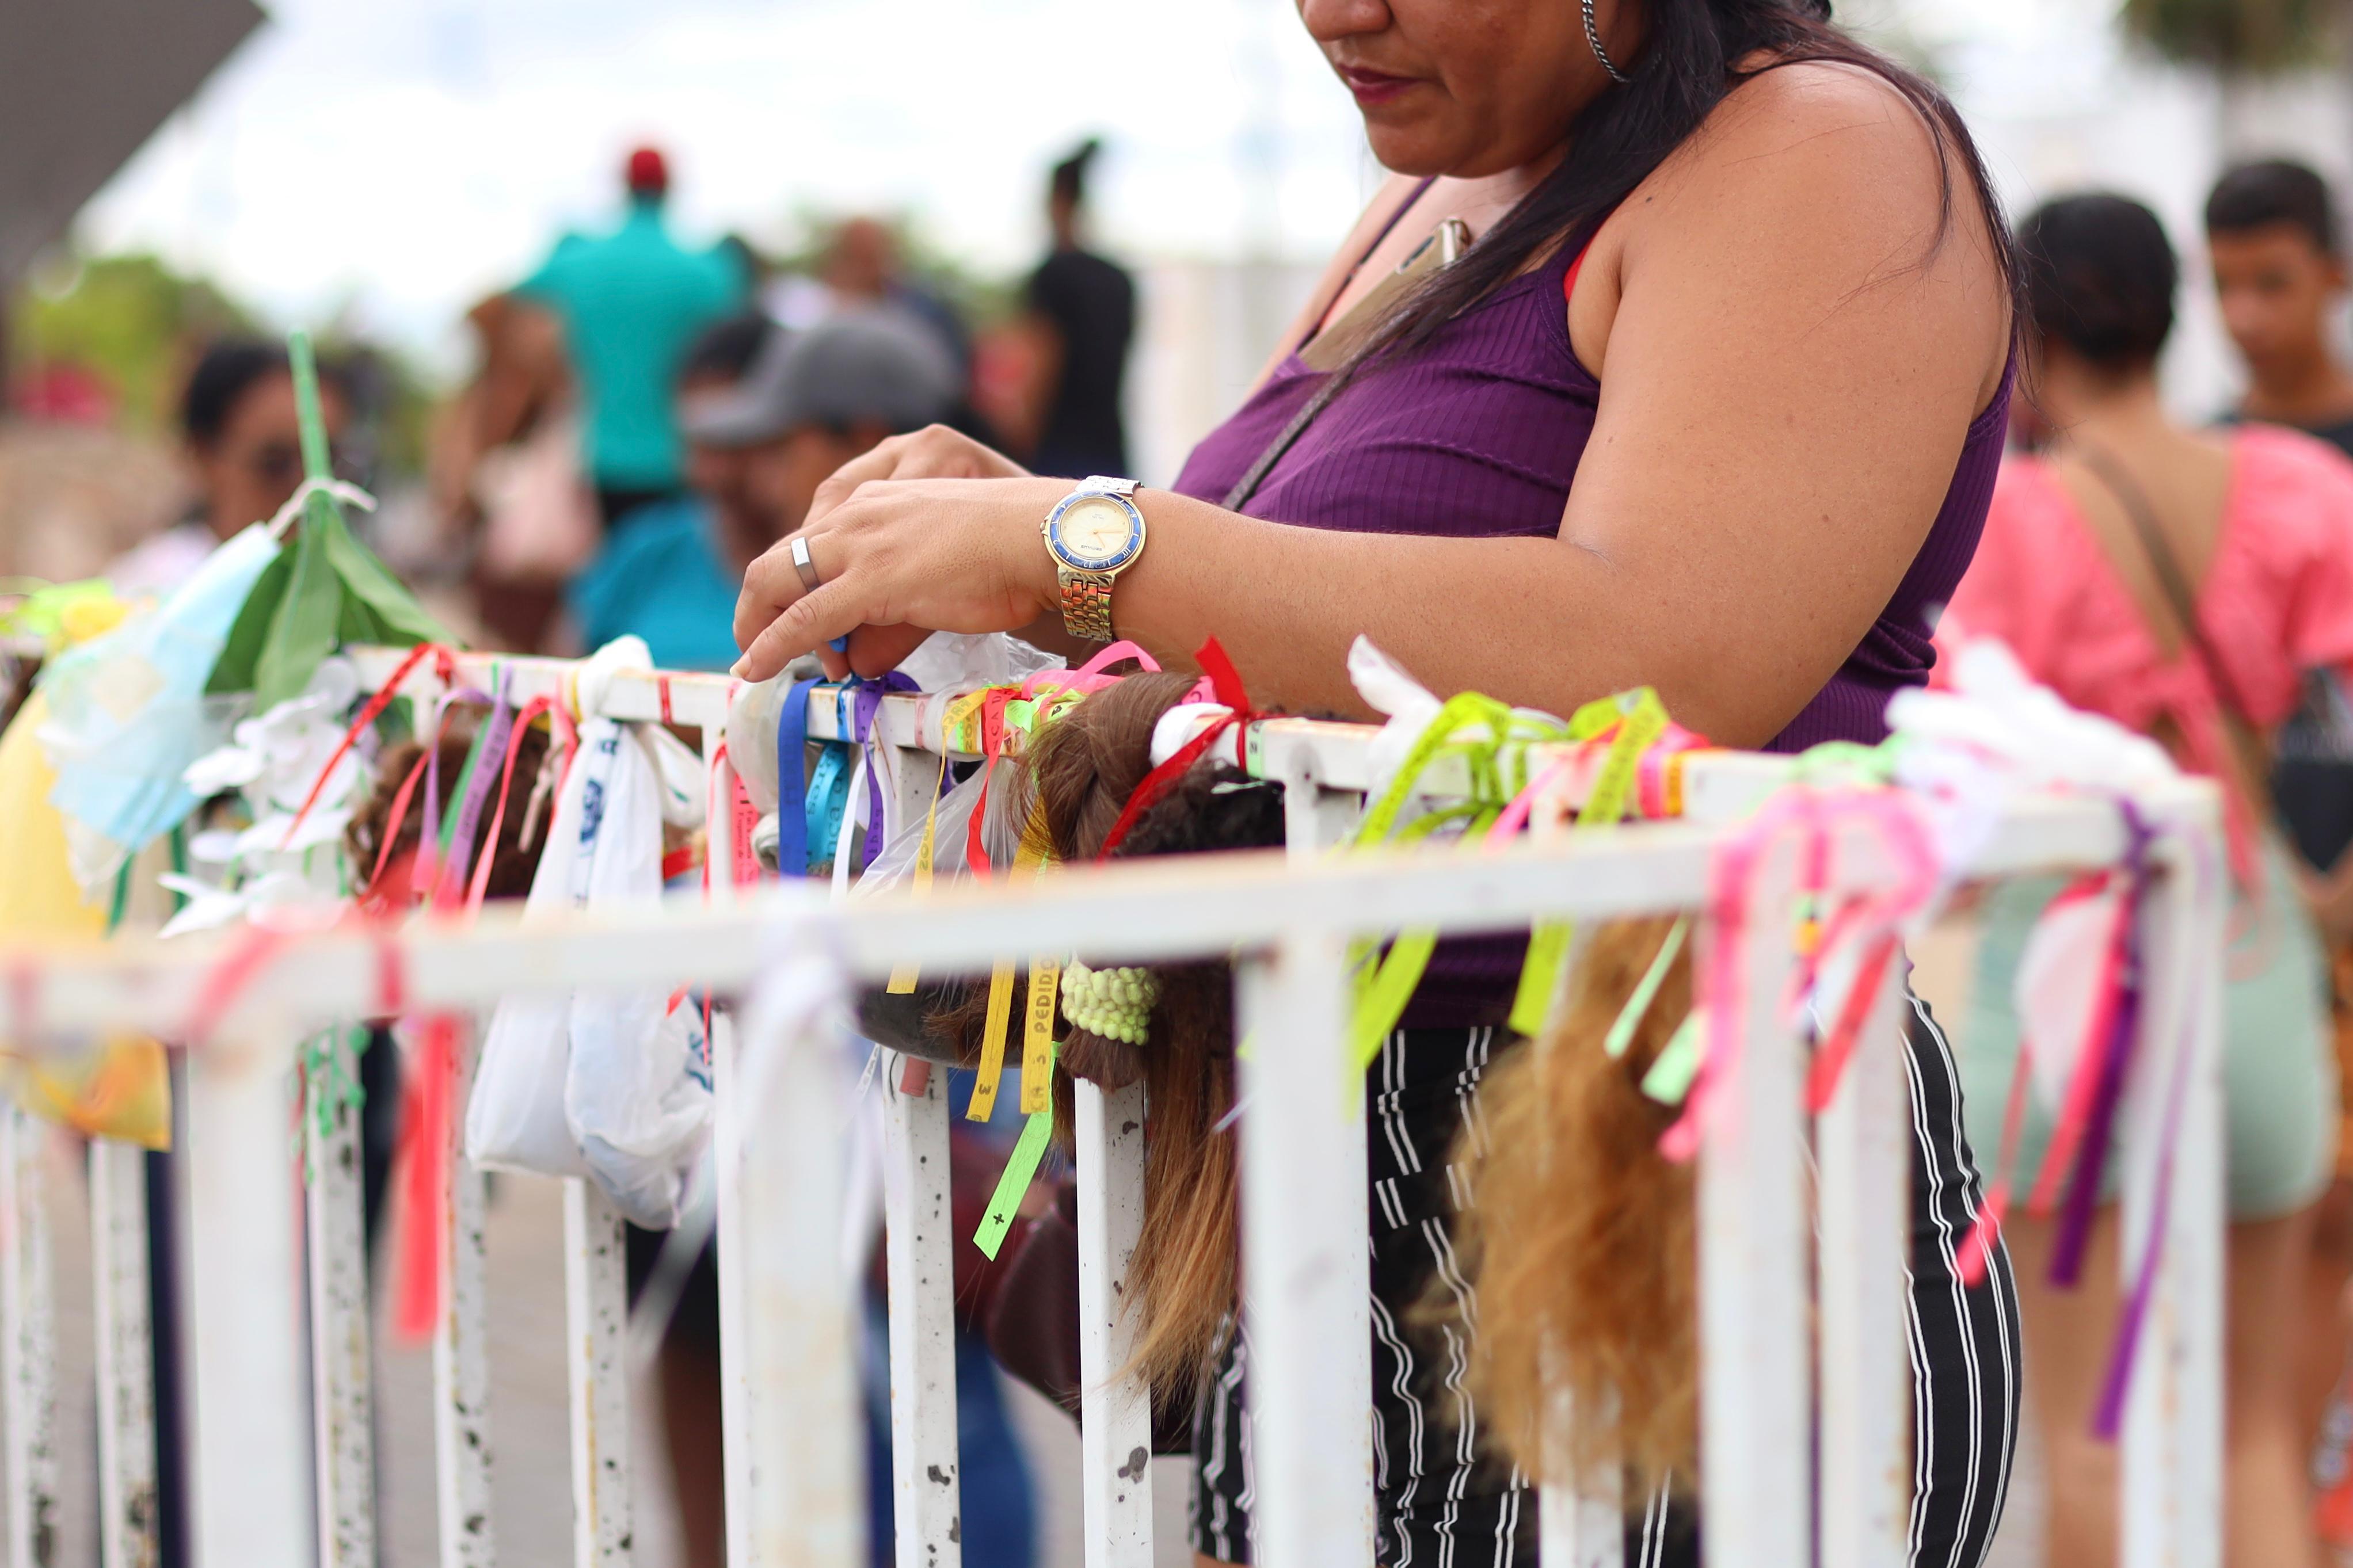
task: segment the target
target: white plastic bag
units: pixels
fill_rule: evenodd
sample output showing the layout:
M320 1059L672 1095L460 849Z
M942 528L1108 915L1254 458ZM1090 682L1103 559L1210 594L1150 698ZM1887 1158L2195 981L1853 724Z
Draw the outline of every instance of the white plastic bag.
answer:
M647 1229L666 1230L679 1223L689 1175L709 1133L712 1110L707 1052L699 1009L687 998L659 990L582 992L574 997L570 1011L570 1056L563 1096L566 1121L593 1178L629 1219ZM602 725L583 728L582 749L610 745L614 754L586 875L575 860L574 893L591 909L644 907L660 901L664 788L649 745L631 728L606 736Z
M668 1229L677 1222L688 1175L708 1136L711 1116L709 1066L699 1008L659 990L519 997L501 1003L492 1019L467 1117L469 1159L482 1166L593 1179L632 1221L649 1228ZM593 718L581 726L579 755L564 782L526 907L526 919L557 909L625 905L659 900L662 823L670 795L655 757L659 743L635 727Z
M467 1158L479 1166L562 1177L586 1177L589 1173L565 1115L565 1090L569 1063L572 996L537 992L501 1001L489 1026L467 1112ZM619 727L601 719L583 723L580 752L560 788L525 908L525 922L574 905L573 888L593 853L618 747L591 744L591 735L617 739ZM593 785L599 810L584 825L584 805Z

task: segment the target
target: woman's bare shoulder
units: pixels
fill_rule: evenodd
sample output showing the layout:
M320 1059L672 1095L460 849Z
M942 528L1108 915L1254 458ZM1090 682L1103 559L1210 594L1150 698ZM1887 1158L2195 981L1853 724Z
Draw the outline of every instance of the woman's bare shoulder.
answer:
M2007 345L2008 298L1993 219L1979 198L1965 146L1941 137L1926 111L1891 80L1865 68L1835 61L1804 61L1759 69L1731 91L1703 125L1628 203L1627 258L1667 261L1672 273L1698 268L1717 275L1734 256L1750 281L1778 289L1789 309L1809 312L1886 289L1915 295L1905 307L1951 314L1953 325L1984 347L1981 392L1989 396L2000 377Z

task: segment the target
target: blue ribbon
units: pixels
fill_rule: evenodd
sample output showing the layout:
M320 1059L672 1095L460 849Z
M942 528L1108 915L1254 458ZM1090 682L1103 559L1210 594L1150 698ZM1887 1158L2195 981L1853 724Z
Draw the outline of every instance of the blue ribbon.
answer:
M803 805L806 847L806 869L813 876L829 863L839 843L841 820L847 807L855 746L849 740L825 742ZM854 687L850 682L835 689L837 733L854 732L848 700Z
M778 866L817 872L830 862L839 840L843 815L847 812L857 747L868 741L883 695L920 689L912 678L894 670L872 680L851 679L837 684L812 679L796 684L786 695L778 725ZM807 763L808 700L820 685L832 687L837 706L837 728L844 739L825 742L813 771ZM870 864L881 853L884 815L881 779L870 758L868 772L869 824L865 839L865 860Z
M807 739L807 696L821 682L814 679L796 683L786 696L779 716L777 734L777 767L779 794L777 865L788 875L791 868L807 866L808 841L806 812L808 788L806 752Z

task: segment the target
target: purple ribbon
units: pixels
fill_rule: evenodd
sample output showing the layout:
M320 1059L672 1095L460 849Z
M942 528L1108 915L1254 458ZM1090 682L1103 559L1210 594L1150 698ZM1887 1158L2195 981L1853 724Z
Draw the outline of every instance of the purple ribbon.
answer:
M2169 1224L2179 1131L2189 1079L2196 1019L2204 998L2193 994L2185 1007L2168 1094L2149 1229L2131 1290L2121 1308L2116 1338L2094 1421L2094 1436L2111 1442L2117 1437Z
M875 679L859 683L852 702L851 737L855 743L864 744L871 736L872 722L884 695L889 692L914 692L920 689L916 680L894 669ZM872 865L883 848L883 798L879 772L870 755L866 771L870 811L864 849L865 865Z
M2103 1054L2099 1077L2078 1147L2048 1276L2054 1286L2072 1289L2079 1279L2091 1226L2099 1203L2111 1135L2137 1041L2145 981L2139 913L2147 881L2147 856L2151 832L2129 801L2117 802L2128 837L2125 865L2129 880L2118 1003Z
M501 679L474 771L461 805L449 848L449 863L443 874L456 879L460 887L470 871L475 836L483 805L503 761L513 720L513 710L509 706L506 694L507 683Z

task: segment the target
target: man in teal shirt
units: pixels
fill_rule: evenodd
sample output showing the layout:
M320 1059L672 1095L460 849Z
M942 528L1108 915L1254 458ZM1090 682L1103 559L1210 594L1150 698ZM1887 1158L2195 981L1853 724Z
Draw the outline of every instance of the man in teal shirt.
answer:
M706 329L740 308L750 282L736 254L723 247L690 251L671 237L661 218L670 176L661 153L641 147L626 163L628 213L617 229L602 237L565 236L543 267L516 291L553 310L562 321L585 414L586 468L607 529L630 510L676 494L683 485L681 448L671 402L686 350Z

